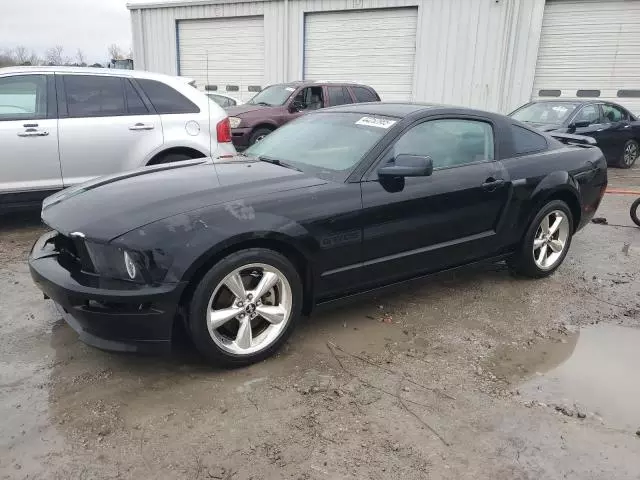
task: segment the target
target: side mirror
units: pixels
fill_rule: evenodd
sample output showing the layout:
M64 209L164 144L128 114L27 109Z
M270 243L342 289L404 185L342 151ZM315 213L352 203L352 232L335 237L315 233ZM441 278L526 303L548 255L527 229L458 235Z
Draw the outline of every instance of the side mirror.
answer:
M304 105L302 102L296 101L292 101L289 105L288 110L292 113L297 112L304 109Z
M591 125L591 122L587 121L577 121L575 122L574 122L569 125L569 128L573 129L578 128L583 128L587 127Z
M431 157L406 154L399 154L394 160L394 164L382 167L378 171L378 177L413 177L430 176L433 172L433 162Z

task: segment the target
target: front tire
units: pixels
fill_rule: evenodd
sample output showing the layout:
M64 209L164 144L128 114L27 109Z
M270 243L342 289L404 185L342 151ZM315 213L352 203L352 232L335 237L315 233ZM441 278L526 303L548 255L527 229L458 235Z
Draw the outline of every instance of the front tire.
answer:
M627 169L632 167L635 163L637 159L640 155L640 146L636 140L628 140L624 145L622 154L618 162L618 167Z
M268 135L273 131L269 128L263 127L255 130L251 135L249 141L250 146L261 141Z
M544 205L530 224L519 248L510 262L510 266L516 273L533 278L541 278L551 275L563 262L569 249L574 229L573 224L574 220L571 211L566 203L560 200L553 200Z
M215 364L231 367L243 366L258 362L274 354L287 339L301 315L302 299L302 284L297 270L287 258L271 250L256 248L239 251L226 257L211 268L199 283L193 295L189 311L189 330L194 343L199 351Z

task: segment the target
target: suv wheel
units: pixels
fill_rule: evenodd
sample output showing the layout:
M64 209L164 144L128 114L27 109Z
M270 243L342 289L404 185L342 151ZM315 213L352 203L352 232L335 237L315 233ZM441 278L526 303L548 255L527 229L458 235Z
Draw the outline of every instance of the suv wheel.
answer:
M518 273L529 277L540 278L551 275L563 262L569 249L572 237L573 227L573 219L570 209L564 201L554 200L546 204L538 213L529 226L519 250L510 261L510 266Z
M302 284L297 271L288 259L274 251L256 248L239 251L226 257L214 266L203 278L194 292L189 311L189 331L198 350L216 364L228 366L242 366L260 361L272 355L288 338L300 316L302 301Z
M257 129L251 134L249 142L251 146L252 145L263 140L266 136L272 132L274 130L264 127L262 127Z

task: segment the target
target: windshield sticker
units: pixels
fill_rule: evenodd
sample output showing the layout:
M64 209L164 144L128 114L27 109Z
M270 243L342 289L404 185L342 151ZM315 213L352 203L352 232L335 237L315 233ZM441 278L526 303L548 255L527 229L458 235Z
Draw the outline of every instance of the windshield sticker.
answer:
M295 88L291 87L287 87L284 89L290 92L296 91L295 90Z
M380 118L370 117L363 117L356 122L355 123L356 125L360 125L376 127L385 129L389 128L396 123L396 120L392 120Z

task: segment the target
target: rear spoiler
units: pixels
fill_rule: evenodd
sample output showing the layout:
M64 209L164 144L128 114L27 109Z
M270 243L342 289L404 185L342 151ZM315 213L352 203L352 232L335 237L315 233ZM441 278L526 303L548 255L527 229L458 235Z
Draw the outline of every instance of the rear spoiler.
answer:
M569 134L565 133L547 132L550 136L568 145L589 146L595 146L597 143L595 139L591 137L586 136Z

